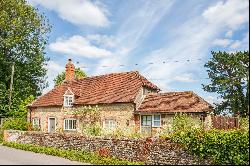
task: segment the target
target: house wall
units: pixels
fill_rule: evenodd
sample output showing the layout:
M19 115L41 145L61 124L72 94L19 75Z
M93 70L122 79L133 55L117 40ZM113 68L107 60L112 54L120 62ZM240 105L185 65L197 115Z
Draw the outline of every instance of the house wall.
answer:
M41 131L46 132L48 132L48 117L52 117L56 118L56 131L63 131L64 127L64 119L69 118L76 118L77 120L77 131L81 133L81 123L72 113L72 109L60 107L38 107L40 108L33 109L29 115L28 113L28 121L32 120L34 118L38 118L40 119L40 123ZM117 122L116 123L117 128L133 128L135 127L134 114L133 116L134 109L134 105L131 103L124 103L120 104L121 103L117 104L97 105L100 111L101 123L102 126L105 119L113 119Z

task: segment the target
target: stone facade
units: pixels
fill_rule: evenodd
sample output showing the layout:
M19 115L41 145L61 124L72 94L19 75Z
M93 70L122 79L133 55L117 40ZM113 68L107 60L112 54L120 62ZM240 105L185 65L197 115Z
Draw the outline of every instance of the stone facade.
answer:
M147 164L164 165L193 165L202 164L200 165L210 164L209 160L199 160L195 157L190 154L186 151L178 144L170 142L170 140L162 139L143 138L139 139L130 139L126 138L120 139L109 138L93 137L86 137L78 135L68 134L63 134L55 133L51 134L39 132L31 132L9 131L4 131L4 140L8 142L12 142L12 141L23 144L36 144L42 146L53 147L65 149L70 149L81 150L98 153L102 156L101 152L106 151L105 156L113 156L122 159L126 159L132 161L142 161Z
M76 130L77 132L81 132L81 124L82 122L75 116L70 111L74 108L54 107L38 107L40 108L32 109L32 110L28 115L28 121L32 121L32 119L37 118L39 118L40 122L40 127L41 131L46 132L48 132L48 124L49 118L55 118L56 123L55 127L56 131L63 131L64 127L64 119L73 118L77 120L77 125ZM134 105L131 103L123 103L119 104L99 105L98 106L100 113L101 121L101 125L102 127L105 120L106 119L113 119L116 123L116 128L124 129L127 128L133 128L135 127L134 114Z

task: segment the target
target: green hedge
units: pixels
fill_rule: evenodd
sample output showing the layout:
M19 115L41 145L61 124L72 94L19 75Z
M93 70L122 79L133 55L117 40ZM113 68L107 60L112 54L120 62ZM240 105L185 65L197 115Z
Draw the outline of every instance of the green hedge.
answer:
M10 130L10 129L14 130L18 130L27 131L28 129L31 125L28 121L27 123L27 119L19 118L7 118L9 119L5 119L3 123L2 128L4 130Z
M126 160L122 160L112 157L102 157L94 153L87 152L83 151L70 150L56 149L56 148L40 146L28 144L20 144L13 142L3 142L3 145L10 147L11 147L24 150L27 151L32 151L36 153L42 153L55 156L62 157L71 160L88 163L104 165L144 165L144 163L142 162L131 162Z
M218 130L214 129L207 131L200 129L194 129L187 131L179 131L171 135L171 139L175 142L182 143L189 151L198 156L202 158L211 157L215 165L216 164L224 164L245 165L249 165L249 132L246 130L237 129L225 131L223 130Z

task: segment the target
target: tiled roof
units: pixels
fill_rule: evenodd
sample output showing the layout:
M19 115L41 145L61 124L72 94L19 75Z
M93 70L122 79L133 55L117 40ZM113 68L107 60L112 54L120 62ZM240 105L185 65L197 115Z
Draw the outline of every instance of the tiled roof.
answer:
M137 111L138 112L203 112L210 111L212 107L210 104L197 95L192 92L187 91L189 92L179 92L159 93L151 93L147 94L142 103Z
M82 79L65 82L58 86L53 89L44 95L40 97L31 104L30 107L51 106L59 106L63 105L63 96L68 88L74 93L75 97L74 104L98 104L128 102L134 102L136 96L140 88L143 86L158 90L160 89L155 85L150 82L142 76L136 71L131 72L115 73L97 76L89 77L82 78Z

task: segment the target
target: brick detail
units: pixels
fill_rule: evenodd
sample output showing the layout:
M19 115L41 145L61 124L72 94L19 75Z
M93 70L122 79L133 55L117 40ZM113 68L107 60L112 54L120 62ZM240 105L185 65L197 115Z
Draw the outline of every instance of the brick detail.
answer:
M66 65L65 69L66 67L65 80L66 81L70 81L75 79L75 68L74 64L73 64L71 59L69 59L67 64Z

